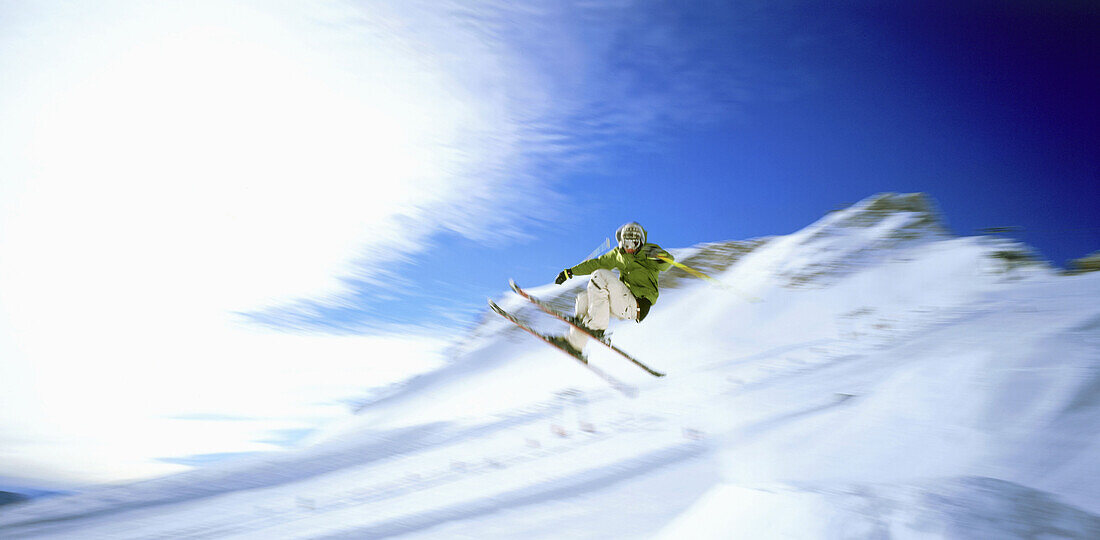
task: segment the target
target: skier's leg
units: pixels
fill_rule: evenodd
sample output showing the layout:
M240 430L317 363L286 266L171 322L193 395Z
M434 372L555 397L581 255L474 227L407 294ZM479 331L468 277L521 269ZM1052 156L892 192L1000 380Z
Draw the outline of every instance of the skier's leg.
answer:
M621 319L636 319L638 309L636 300L624 283L610 270L599 269L593 273L586 290L578 294L575 301L575 316L581 324L595 331L608 330L611 314ZM582 350L590 337L584 332L571 327L567 339L577 349Z
M581 291L575 298L575 305L574 318L579 322L583 323L588 316L589 304L587 291Z
M587 316L581 321L584 325L593 330L605 330L609 327L611 310L611 304L607 285L608 281L618 281L614 274L608 270L600 269L594 271L587 287L587 301L588 305Z
M606 329L609 325L609 316L613 315L620 319L636 320L638 312L637 301L626 285L611 272L606 270L597 270L594 274L589 286L590 291L594 285L601 290L601 298L606 298L607 305L601 309L606 321L600 329Z
M575 303L575 310L574 315L577 320L582 322L587 320L589 307L588 295L586 291L582 291L576 296ZM566 338L571 345L579 350L583 351L589 337L587 334L571 326Z

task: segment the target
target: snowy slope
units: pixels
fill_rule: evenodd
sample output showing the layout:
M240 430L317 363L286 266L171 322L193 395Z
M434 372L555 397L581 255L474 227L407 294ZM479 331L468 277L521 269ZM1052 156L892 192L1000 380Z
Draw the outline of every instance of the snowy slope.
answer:
M945 231L931 203L923 196L885 194L831 214L793 235L675 250L678 259L711 273L735 290L718 288L674 270L662 277L662 297L645 323L613 326L615 343L670 375L655 380L602 348L589 347L593 363L641 388L638 399L626 399L563 355L488 315L446 367L389 390L304 450L255 458L149 481L0 508L0 537L117 538L180 537L252 538L491 537L554 538L901 537L905 538L1100 537L1100 298L1100 273L1063 277L1035 259L1026 247L990 237L954 238ZM567 307L583 278L531 289L533 293ZM549 330L562 329L509 293L498 300Z

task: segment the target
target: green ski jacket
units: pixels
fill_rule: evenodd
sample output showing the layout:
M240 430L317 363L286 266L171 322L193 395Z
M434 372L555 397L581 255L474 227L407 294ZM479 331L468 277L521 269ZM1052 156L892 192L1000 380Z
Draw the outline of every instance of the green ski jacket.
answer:
M648 258L646 254L651 253L669 258L674 259L669 253L655 244L646 243L632 255L621 248L617 248L599 257L585 261L569 269L572 274L581 275L590 274L598 269L618 269L620 278L636 298L645 298L650 305L655 304L659 295L658 288L658 274L669 269L672 265L666 261Z

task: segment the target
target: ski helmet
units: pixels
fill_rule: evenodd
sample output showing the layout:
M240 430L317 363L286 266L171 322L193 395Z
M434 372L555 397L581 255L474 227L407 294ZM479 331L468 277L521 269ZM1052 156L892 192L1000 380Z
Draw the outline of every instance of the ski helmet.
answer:
M619 247L630 253L634 253L646 242L647 234L643 227L636 222L630 222L621 226L616 232L616 237Z

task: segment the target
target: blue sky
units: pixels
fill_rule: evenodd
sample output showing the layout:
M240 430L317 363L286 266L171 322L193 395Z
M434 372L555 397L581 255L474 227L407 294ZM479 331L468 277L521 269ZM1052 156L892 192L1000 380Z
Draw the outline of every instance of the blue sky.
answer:
M664 247L791 233L834 209L879 192L928 192L958 235L1006 225L1057 265L1099 249L1098 9L1086 2L750 2L613 0L440 2L435 0L273 3L256 0L167 2L49 0L0 3L0 364L0 480L14 472L84 481L148 476L194 455L254 451L266 433L303 429L345 412L336 399L444 362L446 345L484 314L484 298L507 291L507 279L541 285L588 254L625 221L638 221ZM180 427L178 418L258 418L210 432ZM75 471L68 465L79 455L99 456L96 467Z
M557 118L573 146L567 152L567 166L548 161L547 182L560 197L553 215L533 206L525 237L502 245L472 241L446 233L432 236L430 248L399 268L411 284L408 295L389 302L373 284L357 288L354 304L310 318L282 318L275 322L317 328L385 322L433 322L445 311L463 322L510 277L531 284L548 282L559 269L574 263L624 222L637 220L649 228L652 240L670 246L789 233L833 209L882 191L924 191L936 198L953 232L966 236L988 227L1019 227L1011 236L1029 243L1059 267L1100 247L1098 200L1100 128L1096 9L1079 2L1053 6L1022 2L922 2L905 6L846 3L786 2L782 3L642 2L618 14L608 46L582 52L574 85L558 88L564 97L585 103L575 115ZM504 43L535 68L551 73L564 69L532 42L538 35ZM591 129L592 120L606 121L650 105L628 126ZM601 104L601 90L626 84L619 104ZM569 27L582 36L593 30L581 22Z

